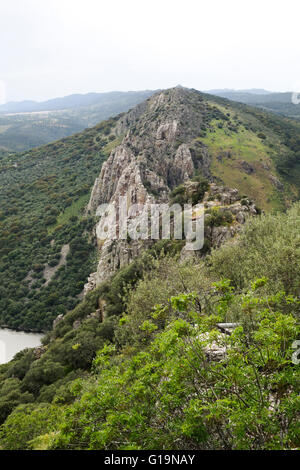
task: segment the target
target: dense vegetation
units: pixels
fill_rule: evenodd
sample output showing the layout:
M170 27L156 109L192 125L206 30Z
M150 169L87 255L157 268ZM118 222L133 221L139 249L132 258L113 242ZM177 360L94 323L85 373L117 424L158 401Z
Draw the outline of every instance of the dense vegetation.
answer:
M112 131L115 124L113 119L85 132L27 153L19 154L1 154L0 159L0 324L27 330L46 330L51 328L53 319L59 314L74 308L95 260L94 242L91 236L94 221L90 218L82 216L84 208L89 198L92 185L111 149L118 141ZM46 276L56 265L58 269L51 278ZM62 259L62 247L66 250L67 260Z
M160 243L128 266L116 273L111 282L102 284L71 312L67 313L54 330L44 339L44 352L39 359L32 350L19 353L12 362L0 367L0 416L1 420L0 445L3 449L155 449L287 449L300 447L299 410L299 366L292 359L296 353L292 346L299 334L299 314L300 254L299 250L300 204L296 205L285 214L265 215L249 221L241 237L233 243L229 242L206 258L180 263L176 254L176 242ZM222 334L216 324L226 321L239 323L231 336ZM104 306L104 321L91 314Z

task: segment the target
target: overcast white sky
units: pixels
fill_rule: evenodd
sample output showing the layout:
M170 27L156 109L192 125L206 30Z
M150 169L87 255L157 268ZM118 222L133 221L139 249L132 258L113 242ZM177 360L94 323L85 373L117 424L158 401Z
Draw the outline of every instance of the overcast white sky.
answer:
M202 90L217 88L262 88L281 91L300 88L300 0L250 0L68 0L0 0L0 102L26 99L43 100L74 93L99 92L115 90L135 90L165 88L180 84Z

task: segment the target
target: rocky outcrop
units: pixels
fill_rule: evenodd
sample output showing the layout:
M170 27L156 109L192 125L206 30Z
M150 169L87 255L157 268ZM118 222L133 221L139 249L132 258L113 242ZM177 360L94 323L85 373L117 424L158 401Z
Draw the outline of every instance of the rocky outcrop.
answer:
M117 135L124 135L122 143L113 150L108 160L103 164L101 172L95 182L87 209L90 213L100 215L100 220L97 233L108 227L104 227L105 223L109 224L103 216L103 204L113 204L117 207L120 196L125 196L129 211L132 206L137 204L142 206L156 202L167 203L171 188L191 178L197 168L208 164L208 156L204 155L202 161L195 163L190 147L197 136L203 120L203 110L191 107L186 102L187 90L176 88L167 92L159 93L122 117L117 124L116 129ZM85 287L85 294L102 281L106 279L117 269L129 263L145 246L145 242L136 240L129 240L127 236L117 242L109 237L104 238L98 237L98 245L100 252L100 258L96 275L91 275ZM131 222L143 218L143 208L131 218ZM121 230L117 220L116 231Z
M220 331L212 341L208 333L203 333L198 336L197 339L206 344L203 348L203 351L207 360L210 362L217 362L221 361L225 359L228 351L231 346L229 341L228 343L228 338L240 324L238 323L220 323L216 325Z
M167 140L168 142L172 142L175 138L178 125L178 121L174 120L172 122L166 123L161 125L158 129L156 133L156 139L159 141Z
M199 253L204 256L207 249L218 248L227 241L235 237L242 230L243 226L249 217L258 215L259 211L253 202L240 196L237 189L226 188L212 183L209 189L205 194L203 201L204 207L204 236L205 242L204 249ZM196 252L189 251L184 247L181 253L181 261L200 255ZM188 181L185 185L189 189L193 183Z
M218 185L214 183L212 183L209 190L206 194L204 198L204 202L207 203L207 207L215 206L218 202L227 205L233 204L234 203L241 199L239 193L237 189L227 188ZM213 202L208 200L213 199Z
M176 167L176 180L184 182L188 180L193 176L195 169L190 149L187 144L182 144L178 149L175 155L174 164L175 169Z
M34 355L36 360L41 358L43 354L47 351L47 346L40 346L36 348L33 351Z
M96 211L99 199L100 199L101 187L99 183L99 178L96 178L91 194L91 195L87 208L87 213L93 213Z
M84 286L84 291L83 295L85 296L90 292L95 289L96 285L97 273L95 272L96 273L91 273L89 277L88 276L88 281Z
M196 93L192 96L195 101L191 107L189 102L191 98L191 92L182 88L176 88L155 95L122 117L116 126L116 133L124 135L122 143L113 150L107 162L103 164L101 173L95 182L88 208L92 212L96 211L98 205L115 200L116 196L123 195L127 192L135 192L135 198L130 195L133 201L139 201L144 202L149 194L154 194L156 200L166 200L170 189L192 176L196 169L208 176L210 163L210 158L205 148L199 141L195 142L204 123L207 106L203 104L201 95Z
M210 108L199 93L178 87L158 93L122 117L116 124L115 133L123 138L122 143L113 149L107 161L103 164L101 172L95 182L87 210L100 218L97 227L97 242L100 254L97 272L90 276L84 290L85 294L104 280L109 278L117 269L126 265L151 243L151 240L136 240L123 233L118 211L115 220L103 204L107 204L117 211L120 196L126 199L129 222L135 229L139 228L146 213L145 205L156 203L167 203L172 189L181 184L193 185L191 178L197 173L210 178L211 157L199 138L199 131L207 126L207 113ZM248 214L256 210L250 205L242 206L237 190L225 188L212 184L205 200L207 210L224 205L231 206L234 223L225 226L208 227L207 234L213 246L218 246L230 237L234 236L245 221ZM131 215L130 210L135 206L135 213Z
M55 329L59 322L63 319L64 315L62 314L60 314L60 316L59 314L53 322L53 330Z

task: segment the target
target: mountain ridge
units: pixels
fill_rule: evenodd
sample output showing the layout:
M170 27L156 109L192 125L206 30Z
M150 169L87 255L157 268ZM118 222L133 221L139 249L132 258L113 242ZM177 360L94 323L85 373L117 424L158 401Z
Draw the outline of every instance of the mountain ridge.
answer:
M243 93L255 95L266 95L275 93L268 90L258 88L244 89L235 89L225 88L223 89L215 89L205 90L204 93L219 95L227 93L237 93L235 94Z

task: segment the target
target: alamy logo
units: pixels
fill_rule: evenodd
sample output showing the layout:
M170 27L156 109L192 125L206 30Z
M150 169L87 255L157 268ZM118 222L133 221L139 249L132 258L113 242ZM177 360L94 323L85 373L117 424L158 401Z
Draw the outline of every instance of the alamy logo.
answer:
M295 105L299 105L300 103L300 82L295 82L291 87L292 92L291 97L291 102Z
M175 239L179 240L186 239L186 250L196 251L204 247L204 204L198 204L194 206L188 204L182 206L178 204L174 204L171 206L167 204L129 204L127 196L120 196L118 203L102 204L97 209L96 214L100 219L96 229L97 237L100 240L114 240L118 239L143 240Z
M292 93L292 97L291 99L293 104L297 105L300 104L300 93L298 92L294 92Z

